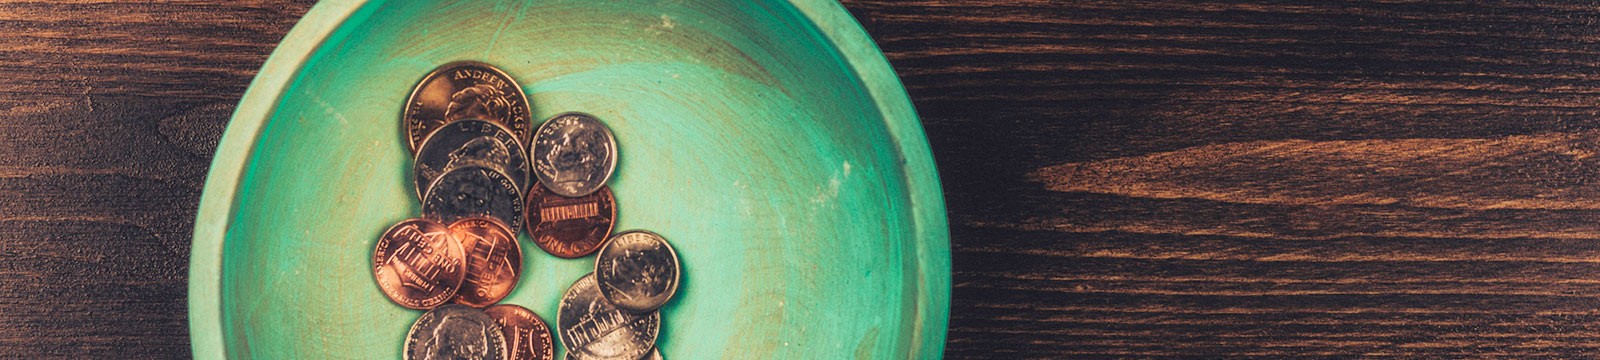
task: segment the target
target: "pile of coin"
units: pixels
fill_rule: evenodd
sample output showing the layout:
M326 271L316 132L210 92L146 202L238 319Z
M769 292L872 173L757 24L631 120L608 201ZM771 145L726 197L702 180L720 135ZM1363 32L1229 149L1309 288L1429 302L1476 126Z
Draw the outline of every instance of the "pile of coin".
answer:
M662 358L654 345L660 331L660 309L676 292L680 271L675 250L660 235L639 229L611 235L616 214L615 198L606 184L617 167L617 147L614 136L601 121L584 113L564 113L548 119L530 134L528 100L515 80L494 66L477 62L455 62L441 66L423 78L412 93L402 117L402 131L414 158L411 181L421 205L422 216L401 221L382 233L372 256L374 275L382 292L398 306L427 311L413 324L405 342L405 359L553 359L554 347L550 329L536 313L515 304L497 304L511 293L521 278L523 254L517 241L520 224L539 248L559 258L579 258L597 253L595 271L574 282L560 302L558 327L569 360Z

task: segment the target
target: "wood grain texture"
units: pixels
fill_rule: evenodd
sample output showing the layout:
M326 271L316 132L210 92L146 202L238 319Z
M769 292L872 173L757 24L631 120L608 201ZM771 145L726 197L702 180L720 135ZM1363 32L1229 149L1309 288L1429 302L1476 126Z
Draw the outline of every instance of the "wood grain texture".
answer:
M198 1L119 2L96 1L44 2L0 0L0 187L0 355L6 358L98 358L153 359L190 357L186 316L187 258L194 216L209 160L235 103L273 46L308 7L310 2L234 1L221 5Z
M1139 1L933 1L885 2L852 1L851 5L899 70L925 122L940 168L952 220L955 288L947 354L950 358L1061 358L1077 356L1221 356L1600 357L1600 241L1597 188L1596 43L1600 4L1519 2L1289 1L1254 3Z
M1197 1L922 1L846 0L844 4L877 40L907 85L933 144L951 216L955 283L947 357L957 359L1104 357L1600 357L1600 156L1600 59L1600 2L1284 1L1245 4ZM30 358L188 358L184 295L189 232L208 160L229 114L255 71L310 1L0 1L0 169L0 355Z

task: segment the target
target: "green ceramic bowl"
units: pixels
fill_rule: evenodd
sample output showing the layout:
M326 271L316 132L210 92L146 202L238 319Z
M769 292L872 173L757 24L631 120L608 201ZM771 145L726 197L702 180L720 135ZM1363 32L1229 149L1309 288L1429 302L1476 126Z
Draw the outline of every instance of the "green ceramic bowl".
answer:
M568 111L590 112L607 123L617 136L621 159L611 184L618 202L617 229L648 229L666 236L680 253L685 278L676 298L663 309L662 352L668 359L892 359L940 357L947 325L950 270L947 225L935 169L921 126L896 76L868 36L838 3L818 0L534 1L372 1L326 1L313 8L279 45L245 95L219 147L203 194L191 257L189 311L193 351L198 358L400 358L406 330L421 313L389 303L373 281L369 261L377 237L389 224L420 213L409 182L410 156L400 134L399 114L414 84L434 67L454 60L478 60L498 65L522 84L537 119ZM593 258L559 259L543 252L524 237L524 276L505 302L527 306L552 323L563 289L593 268Z

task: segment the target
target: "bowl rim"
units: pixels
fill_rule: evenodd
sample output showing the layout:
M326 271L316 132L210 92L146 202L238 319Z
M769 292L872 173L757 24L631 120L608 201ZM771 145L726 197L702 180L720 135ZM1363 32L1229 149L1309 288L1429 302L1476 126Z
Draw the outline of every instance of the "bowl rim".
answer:
M901 328L911 327L911 333L897 342L908 358L942 358L948 322L951 285L951 266L948 224L942 192L928 140L905 89L883 53L841 3L830 0L787 0L837 49L865 87L881 113L900 160L909 197L916 261L915 301L912 318L901 319ZM224 132L208 172L197 213L190 256L187 304L192 356L199 358L226 358L220 291L223 242L234 210L234 200L260 131L275 109L283 93L307 61L345 21L369 16L371 9L388 0L324 0L313 6L282 39L249 85Z

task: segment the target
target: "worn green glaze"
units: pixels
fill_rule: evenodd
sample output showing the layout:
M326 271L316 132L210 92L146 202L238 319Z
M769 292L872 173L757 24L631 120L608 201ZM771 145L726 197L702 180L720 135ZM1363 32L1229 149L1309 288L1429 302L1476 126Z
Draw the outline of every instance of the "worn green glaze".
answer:
M680 254L685 277L676 299L664 308L661 350L670 359L877 359L936 358L941 355L948 313L950 260L943 204L928 145L906 95L880 52L839 4L828 1L683 0L679 1L343 1L325 2L312 9L276 50L243 99L221 143L202 198L191 259L189 306L194 353L198 358L399 358L405 332L420 313L391 304L377 288L368 263L379 232L420 210L407 181L410 161L399 127L399 113L414 84L435 66L457 60L481 60L501 67L523 85L537 119L568 111L586 111L607 122L617 136L621 158L611 185L618 201L617 229L649 229L668 237ZM552 324L562 290L593 267L593 257L565 261L544 253L524 239L523 281L504 302L528 306Z

